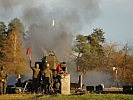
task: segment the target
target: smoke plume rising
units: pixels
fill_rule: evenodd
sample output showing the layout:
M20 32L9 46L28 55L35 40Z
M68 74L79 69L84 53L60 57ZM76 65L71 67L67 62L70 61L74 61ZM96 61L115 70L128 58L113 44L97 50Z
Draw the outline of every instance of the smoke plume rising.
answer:
M40 52L42 52L42 48L48 50L53 50L61 57L59 58L64 58L61 56L65 56L65 52L69 51L70 48L71 50L72 39L72 35L76 33L78 33L87 25L88 25L98 16L99 12L99 4L98 0L49 0L44 0L46 1L40 0L0 0L0 10L1 8L0 15L0 19L8 20L12 18L17 17L21 19L30 35L30 40L26 39L31 42L26 42L32 49L33 54L39 55L43 54ZM55 21L55 25L56 26L52 27L52 22L53 18ZM38 53L40 53L42 54L38 54Z
M9 22L8 21L16 17L20 19L24 24L26 30L27 30L26 34L27 38L25 40L26 47L30 47L31 49L32 57L34 61L36 61L40 60L43 55L44 51L51 50L55 51L55 52L60 60L62 60L62 61L67 59L66 54L66 53L70 51L72 47L73 35L78 34L88 25L88 26L92 23L94 19L98 17L99 13L99 0L0 0L0 20ZM55 21L55 26L52 26L52 22L53 18Z

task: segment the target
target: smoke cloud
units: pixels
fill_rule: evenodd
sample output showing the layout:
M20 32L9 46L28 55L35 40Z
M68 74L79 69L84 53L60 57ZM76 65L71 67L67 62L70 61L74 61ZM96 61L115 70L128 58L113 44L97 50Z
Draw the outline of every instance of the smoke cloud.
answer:
M27 30L26 34L27 38L25 40L26 47L30 47L32 55L33 61L37 61L40 60L43 55L45 51L52 50L56 53L58 58L62 61L66 60L67 58L66 53L67 53L71 50L72 46L73 37L75 34L79 34L85 27L90 25L98 16L100 11L99 6L99 1L101 0L0 0L0 20L4 21L8 21L7 22L16 17L20 19L24 24L26 30ZM55 26L52 26L52 22L53 18L55 21Z
M0 19L8 20L13 18L16 17L20 18L24 24L27 30L30 35L30 39L28 40L27 38L27 41L32 41L27 45L32 48L33 52L33 54L40 55L44 52L42 52L43 49L48 50L54 50L60 57L64 59L63 56L65 56L65 53L70 50L72 43L72 37L75 33L79 33L85 26L90 24L99 14L99 1L97 0L70 0L44 0L46 1L40 0L0 0L0 10L1 8L0 15ZM56 26L52 27L52 22L53 18L55 21L55 25ZM30 42L25 42L28 43Z
M104 87L110 87L114 85L116 85L114 79L113 81L112 77L108 72L104 71L100 71L93 69L95 70L87 71L85 75L81 74L83 75L83 80L82 80L84 85L87 86L96 86L100 84L104 84ZM70 68L68 70L71 76L71 83L78 83L79 81L79 72L77 72L77 68L74 64L68 67Z
M83 81L84 83L84 84L92 86L96 86L100 84L104 84L105 87L111 87L113 83L113 82L112 78L110 74L104 71L103 71L91 70L93 71L88 71L84 77Z

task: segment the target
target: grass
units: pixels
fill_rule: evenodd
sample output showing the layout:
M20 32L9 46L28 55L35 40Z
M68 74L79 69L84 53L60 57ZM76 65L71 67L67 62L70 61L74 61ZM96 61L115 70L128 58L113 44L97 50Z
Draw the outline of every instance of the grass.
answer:
M125 94L95 94L85 93L87 94L79 95L67 95L69 96L65 95L58 94L54 95L50 95L34 94L12 94L2 95L0 96L0 100L133 100L133 95Z

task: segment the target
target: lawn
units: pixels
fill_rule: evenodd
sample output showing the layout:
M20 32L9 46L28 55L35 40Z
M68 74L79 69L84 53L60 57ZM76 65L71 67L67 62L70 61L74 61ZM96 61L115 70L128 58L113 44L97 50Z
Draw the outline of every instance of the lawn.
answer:
M58 94L54 95L50 95L34 94L12 94L0 95L0 100L133 100L133 95L125 94L95 94L85 93L87 94L79 95L64 95Z

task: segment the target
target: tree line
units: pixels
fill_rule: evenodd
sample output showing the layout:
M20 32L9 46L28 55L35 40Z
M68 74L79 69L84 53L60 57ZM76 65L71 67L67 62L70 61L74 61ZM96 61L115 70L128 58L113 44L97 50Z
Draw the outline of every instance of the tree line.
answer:
M133 79L132 81L133 76L132 72L133 70L133 47L131 47L127 44L126 44L120 48L117 48L120 46L115 43L106 43L105 34L106 33L102 31L104 30L99 28L94 28L92 33L90 33L87 35L80 34L76 35L75 42L74 40L74 45L72 49L73 53L76 57L74 61L76 62L77 66L77 71L83 73L84 75L87 71L95 69L99 70L103 70L111 74L113 79L115 79L114 71L111 69L114 67L118 69L118 77L120 82L127 84L133 84ZM24 28L23 23L17 18L15 18L8 23L7 24L2 21L0 21L0 66L5 66L9 73L22 74L24 73L26 69L24 67L27 63L24 56L23 51L24 46L23 44Z
M100 71L105 71L111 74L113 79L115 80L116 75L114 73L113 67L117 69L118 78L121 83L126 84L133 85L133 79L132 81L133 75L132 73L133 69L133 47L126 44L120 48L119 48L120 46L118 44L114 43L106 43L105 36L104 37L105 33L104 31L103 33L103 29L98 28L94 28L96 29L93 29L93 32L86 36L81 34L77 35L76 38L75 44L73 49L74 53L76 56L77 70L78 72L82 72L84 75L87 71L91 70L96 69Z

